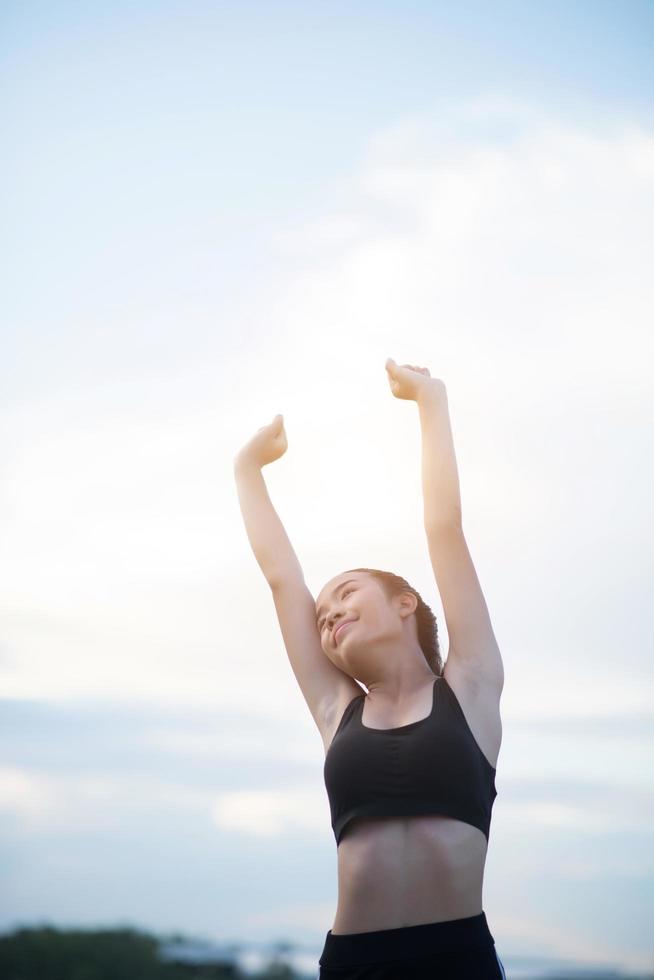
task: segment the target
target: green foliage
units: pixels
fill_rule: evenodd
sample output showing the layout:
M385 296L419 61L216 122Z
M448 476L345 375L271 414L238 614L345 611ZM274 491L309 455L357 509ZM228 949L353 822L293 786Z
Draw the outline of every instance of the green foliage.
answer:
M227 962L223 964L180 964L161 961L159 954L159 940L151 935L130 929L93 931L61 930L50 927L18 929L11 934L0 936L0 976L5 980L188 980L195 977L204 980L242 980L244 975L235 964Z

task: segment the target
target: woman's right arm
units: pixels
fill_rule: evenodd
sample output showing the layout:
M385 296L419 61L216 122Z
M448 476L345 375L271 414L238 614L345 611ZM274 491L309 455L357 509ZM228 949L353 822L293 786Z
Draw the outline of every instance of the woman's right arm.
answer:
M282 456L288 446L281 416L277 416L271 425L262 427L234 459L234 468L240 505L248 537L257 561L270 585L277 615L289 661L310 711L321 733L326 751L330 742L334 718L361 690L356 681L336 667L324 653L316 623L315 601L304 580L303 572L282 524L271 503L261 471L262 467Z
M256 559L271 588L275 588L283 581L303 579L303 574L300 564L282 523L271 502L262 472L263 466L278 459L287 450L287 441L283 426L283 417L278 415L271 425L262 427L234 458L234 471L240 507L249 541Z

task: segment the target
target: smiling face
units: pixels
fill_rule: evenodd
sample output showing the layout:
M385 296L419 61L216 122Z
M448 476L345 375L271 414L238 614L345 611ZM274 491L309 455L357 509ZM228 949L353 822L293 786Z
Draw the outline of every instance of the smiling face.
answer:
M341 574L328 582L321 591L316 600L316 622L323 651L332 662L351 676L365 679L375 661L384 655L384 650L389 647L398 652L407 641L407 624L416 606L416 598L409 592L389 599L380 581L366 572L350 571Z
M371 577L359 572L347 572L336 577L326 584L316 600L316 609L317 625L323 649L327 652L336 648L339 639L336 635L336 631L341 624L348 620L356 621L360 619L362 605L370 604L373 588L375 593L374 598L378 600L380 591L378 583ZM349 627L341 631L341 636L345 635Z

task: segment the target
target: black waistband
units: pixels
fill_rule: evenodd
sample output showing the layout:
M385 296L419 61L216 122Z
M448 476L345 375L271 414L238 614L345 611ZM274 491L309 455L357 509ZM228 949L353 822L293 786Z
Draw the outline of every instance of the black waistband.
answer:
M329 929L319 962L321 966L332 967L355 965L379 961L416 959L438 954L440 952L493 946L494 939L489 929L484 911L477 915L459 919L393 929L334 935Z

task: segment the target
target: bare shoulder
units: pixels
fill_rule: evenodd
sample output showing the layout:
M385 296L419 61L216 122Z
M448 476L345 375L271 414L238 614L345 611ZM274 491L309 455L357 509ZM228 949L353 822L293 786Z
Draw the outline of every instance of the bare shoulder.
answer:
M502 725L500 711L500 703L502 688L498 685L487 680L470 670L467 664L458 660L456 654L450 653L444 667L443 675L456 696L471 731L477 743L491 765L496 769L502 738Z

